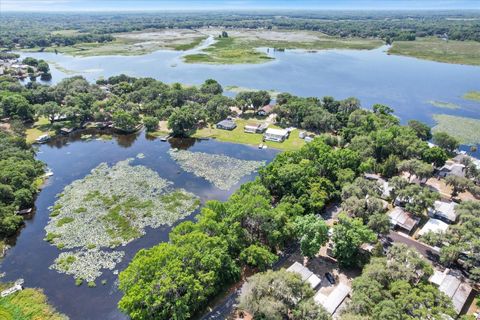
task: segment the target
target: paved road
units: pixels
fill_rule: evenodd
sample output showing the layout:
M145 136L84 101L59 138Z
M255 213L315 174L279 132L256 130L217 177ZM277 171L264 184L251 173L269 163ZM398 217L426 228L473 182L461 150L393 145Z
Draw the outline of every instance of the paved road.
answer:
M439 258L439 252L434 248L417 241L409 237L402 235L395 231L391 231L388 237L391 242L404 243L409 247L413 247L426 258L435 262L437 262Z

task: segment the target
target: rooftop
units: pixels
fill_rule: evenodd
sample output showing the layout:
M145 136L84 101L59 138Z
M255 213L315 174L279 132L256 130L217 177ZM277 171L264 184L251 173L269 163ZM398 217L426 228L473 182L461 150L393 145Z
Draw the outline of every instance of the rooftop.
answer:
M284 136L288 135L288 131L284 129L280 129L268 128L265 133L265 134L269 135L273 135Z
M434 274L430 277L429 281L439 286L439 290L446 294L446 295L452 299L453 305L458 314L462 311L463 307L468 299L472 289L468 284L463 282L459 276L454 273L451 269L447 269L443 272L439 271L440 270L435 270Z
M292 272L294 272L300 275L303 281L308 282L313 289L315 289L321 283L321 279L317 276L311 271L308 268L297 262L294 262L287 270L287 271Z
M403 208L399 207L394 208L388 212L389 217L392 224L400 227L410 232L416 225L417 224L419 219L418 218L414 218L410 213L406 212Z
M445 232L448 228L448 224L442 221L437 219L432 218L427 221L427 222L422 228L419 232L418 234L421 235L425 234L431 231L432 232L436 233Z
M434 208L430 208L429 210L429 214L439 216L449 220L450 221L455 222L457 217L456 213L455 208L457 204L454 202L435 201L434 204Z
M322 305L330 314L334 314L339 306L345 299L350 293L351 289L348 285L341 283L328 295L323 294L319 291L315 294L314 299L315 302Z

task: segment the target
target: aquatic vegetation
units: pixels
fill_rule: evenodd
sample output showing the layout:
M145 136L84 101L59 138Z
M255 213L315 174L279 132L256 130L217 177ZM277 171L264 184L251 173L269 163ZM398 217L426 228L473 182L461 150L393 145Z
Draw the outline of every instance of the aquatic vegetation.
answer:
M256 161L242 160L222 155L211 154L200 152L192 152L184 150L176 150L172 149L168 151L172 158L179 163L183 170L190 172L200 177L204 178L213 184L218 188L222 190L227 190L239 182L241 178L253 172L266 163L263 161Z
M480 143L480 120L478 119L463 117L449 115L443 114L434 114L433 117L437 124L437 125L433 127L433 131L441 131L445 132L459 140L463 144L475 144Z
M452 110L456 109L460 109L460 106L456 104L448 102L433 100L429 100L428 103L436 107L441 108L452 109Z
M99 249L106 247L114 248L120 245L124 245L144 235L146 227L156 228L165 225L171 225L179 219L188 216L199 206L200 202L196 196L182 189L173 189L171 182L161 178L156 172L143 166L133 166L129 163L134 159L127 159L110 167L104 162L91 171L85 178L75 181L66 187L55 203L51 208L50 220L45 228L46 234L45 240L55 245L60 249L75 249L76 251L61 253L52 266L55 270L73 275L77 279L81 278L86 281L92 281L101 274L100 269L104 268L113 269L117 260L124 256L122 252L119 257L116 252L104 252ZM71 259L72 254L76 259Z
M50 269L56 270L62 273L72 275L77 279L81 279L89 283L93 282L98 277L102 275L101 269L106 269L113 270L117 264L121 261L125 254L123 251L113 251L109 252L101 250L77 250L79 251L67 252L62 252L50 267ZM77 284L81 282L76 282Z
M466 93L465 93L463 97L464 99L476 101L480 102L480 91L470 91Z

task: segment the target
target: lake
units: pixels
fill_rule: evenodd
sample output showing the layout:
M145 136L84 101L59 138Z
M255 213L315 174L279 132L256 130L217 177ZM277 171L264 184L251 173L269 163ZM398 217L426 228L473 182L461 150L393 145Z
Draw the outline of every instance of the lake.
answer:
M26 221L26 225L17 237L15 245L10 249L0 266L0 272L6 272L5 280L25 279L25 286L42 288L54 306L74 320L103 319L126 319L117 309L117 303L122 295L116 288L115 282L117 278L110 270L106 270L100 279L107 279L107 284L103 286L97 278L97 288L88 288L85 282L81 287L75 286L73 277L48 269L59 253L58 249L43 240L45 236L45 227L49 218L49 207L53 205L57 195L68 185L75 180L83 178L102 162L106 162L111 165L128 158L135 158L132 165L143 165L156 171L162 178L172 181L175 188L183 188L199 196L202 202L212 199L225 200L243 183L254 179L256 173L246 176L237 184L228 191L219 190L207 181L183 170L167 153L170 148L178 148L213 154L222 154L244 160L260 160L271 161L279 151L272 149L260 150L255 147L218 142L214 140L174 139L164 142L146 137L144 133L114 136L112 140L105 141L91 140L82 140L79 132L67 137L59 137L46 144L40 146L38 150L38 159L44 162L54 173L36 199L36 212L32 219ZM148 229L145 236L130 243L125 247L119 247L126 253L125 257L116 269L121 270L125 268L138 250L150 247L167 240L170 227L162 227L155 229ZM141 152L146 156L141 159L134 157ZM185 219L192 220L198 211Z
M277 59L273 61L257 65L221 65L187 64L182 62L181 56L193 52L161 51L139 56L117 56L75 57L51 53L22 53L22 57L30 56L52 62L52 84L77 73L91 81L123 73L134 77L152 77L167 83L199 84L210 78L215 79L225 86L232 85L250 88L289 92L296 95L322 97L327 95L340 99L352 96L360 99L364 107L370 107L377 102L391 106L404 123L410 119L417 119L433 125L432 113L443 113L476 118L480 118L480 103L462 99L464 93L471 90L480 90L480 67L448 64L386 54L387 46L372 50L326 50L313 53L300 50L275 51L271 49L261 49ZM461 109L454 110L436 107L427 102L433 100L448 102L460 105Z

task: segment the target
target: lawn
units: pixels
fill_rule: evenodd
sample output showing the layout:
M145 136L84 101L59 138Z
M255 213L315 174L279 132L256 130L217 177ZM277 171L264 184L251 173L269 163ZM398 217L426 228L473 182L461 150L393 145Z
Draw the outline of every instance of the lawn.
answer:
M192 136L198 138L214 138L220 141L230 142L257 146L262 143L263 135L261 134L244 133L244 126L248 123L260 123L260 120L252 119L251 120L237 119L236 121L237 127L232 131L217 129L211 126L199 130ZM297 129L291 132L291 133L289 138L282 143L268 141L265 143L268 147L285 151L290 150L298 150L305 144L304 140L299 138ZM269 128L280 128L270 124Z
M52 306L48 304L47 298L41 290L27 288L27 289L20 291L3 298L0 298L0 319L5 320L38 320L42 319L57 320L65 320L67 317L55 311L55 310Z
M26 139L27 143L34 143L36 139L42 135L47 134L53 135L55 133L51 128L50 123L48 119L43 117L40 117L33 125L31 128L27 128L26 131Z
M433 117L437 124L433 129L434 132L439 132L443 131L456 138L463 144L475 144L480 143L480 120L478 119L463 117L449 115L443 114L434 114Z
M408 56L441 62L472 65L480 65L480 42L470 41L447 41L432 37L427 38L419 38L414 41L395 41L389 51L390 54Z

